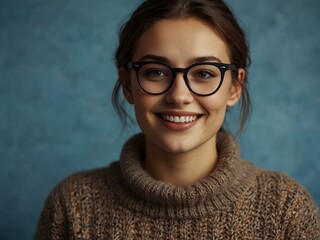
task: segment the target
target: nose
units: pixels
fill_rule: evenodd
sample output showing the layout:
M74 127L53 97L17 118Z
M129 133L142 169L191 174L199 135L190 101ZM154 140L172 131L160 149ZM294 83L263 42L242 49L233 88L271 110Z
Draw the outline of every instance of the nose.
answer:
M193 100L193 96L186 84L183 75L184 74L180 72L176 74L175 78L171 87L166 94L166 102L170 104L181 105L188 104L192 102Z

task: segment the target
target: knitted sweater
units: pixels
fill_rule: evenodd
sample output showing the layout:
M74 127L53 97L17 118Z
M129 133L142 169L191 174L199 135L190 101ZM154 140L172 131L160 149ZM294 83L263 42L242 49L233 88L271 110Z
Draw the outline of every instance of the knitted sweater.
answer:
M320 222L319 209L304 188L284 174L265 171L255 168L251 163L240 159L237 146L233 138L226 133L218 133L217 148L219 156L215 170L206 178L191 186L175 186L155 180L142 168L141 162L144 152L144 139L142 135L138 135L132 138L124 145L121 155L120 161L112 163L109 167L78 173L68 178L58 185L51 193L46 202L39 221L35 239L124 239L128 240L145 239L284 239L297 239L320 240Z

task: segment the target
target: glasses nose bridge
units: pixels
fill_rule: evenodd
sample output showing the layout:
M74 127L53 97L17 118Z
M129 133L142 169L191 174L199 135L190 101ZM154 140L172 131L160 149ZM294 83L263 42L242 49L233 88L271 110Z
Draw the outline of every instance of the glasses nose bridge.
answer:
M186 82L186 77L188 72L188 68L171 68L173 75L173 77L172 81L175 81L177 73L182 73L183 75L184 82L185 80Z

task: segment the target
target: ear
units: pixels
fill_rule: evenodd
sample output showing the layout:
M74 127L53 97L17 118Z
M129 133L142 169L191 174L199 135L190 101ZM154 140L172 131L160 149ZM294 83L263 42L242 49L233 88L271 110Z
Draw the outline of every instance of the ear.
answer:
M239 68L238 71L238 75L236 80L233 80L229 90L229 94L227 104L228 107L233 107L239 100L241 96L243 83L244 83L246 73L245 69L241 68Z
M123 67L120 67L118 70L118 77L121 83L122 88L123 92L124 95L127 101L131 104L135 103L134 102L133 100L132 89L130 81L127 78L126 80L125 71Z

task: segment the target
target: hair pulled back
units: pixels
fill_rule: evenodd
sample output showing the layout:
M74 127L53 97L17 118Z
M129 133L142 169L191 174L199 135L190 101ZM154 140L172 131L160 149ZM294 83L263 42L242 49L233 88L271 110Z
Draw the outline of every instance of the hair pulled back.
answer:
M231 63L236 64L238 68L243 68L247 71L250 61L249 51L244 33L228 6L221 0L146 0L135 10L127 22L122 25L119 34L119 45L115 54L115 63L118 68L125 66L127 62L131 60L135 50L137 42L142 34L152 27L152 25L158 21L166 19L185 19L190 17L194 17L206 22L216 31L225 42L228 48ZM242 90L240 116L241 120L238 133L240 133L244 126L251 111L251 104L248 87L247 73L242 85ZM123 125L126 125L128 115L123 107L124 101L120 101L120 96L121 84L119 79L118 79L113 90L112 101L114 107L119 116L122 121ZM125 69L128 82L129 80L129 73ZM235 75L233 81L238 81L237 76Z

